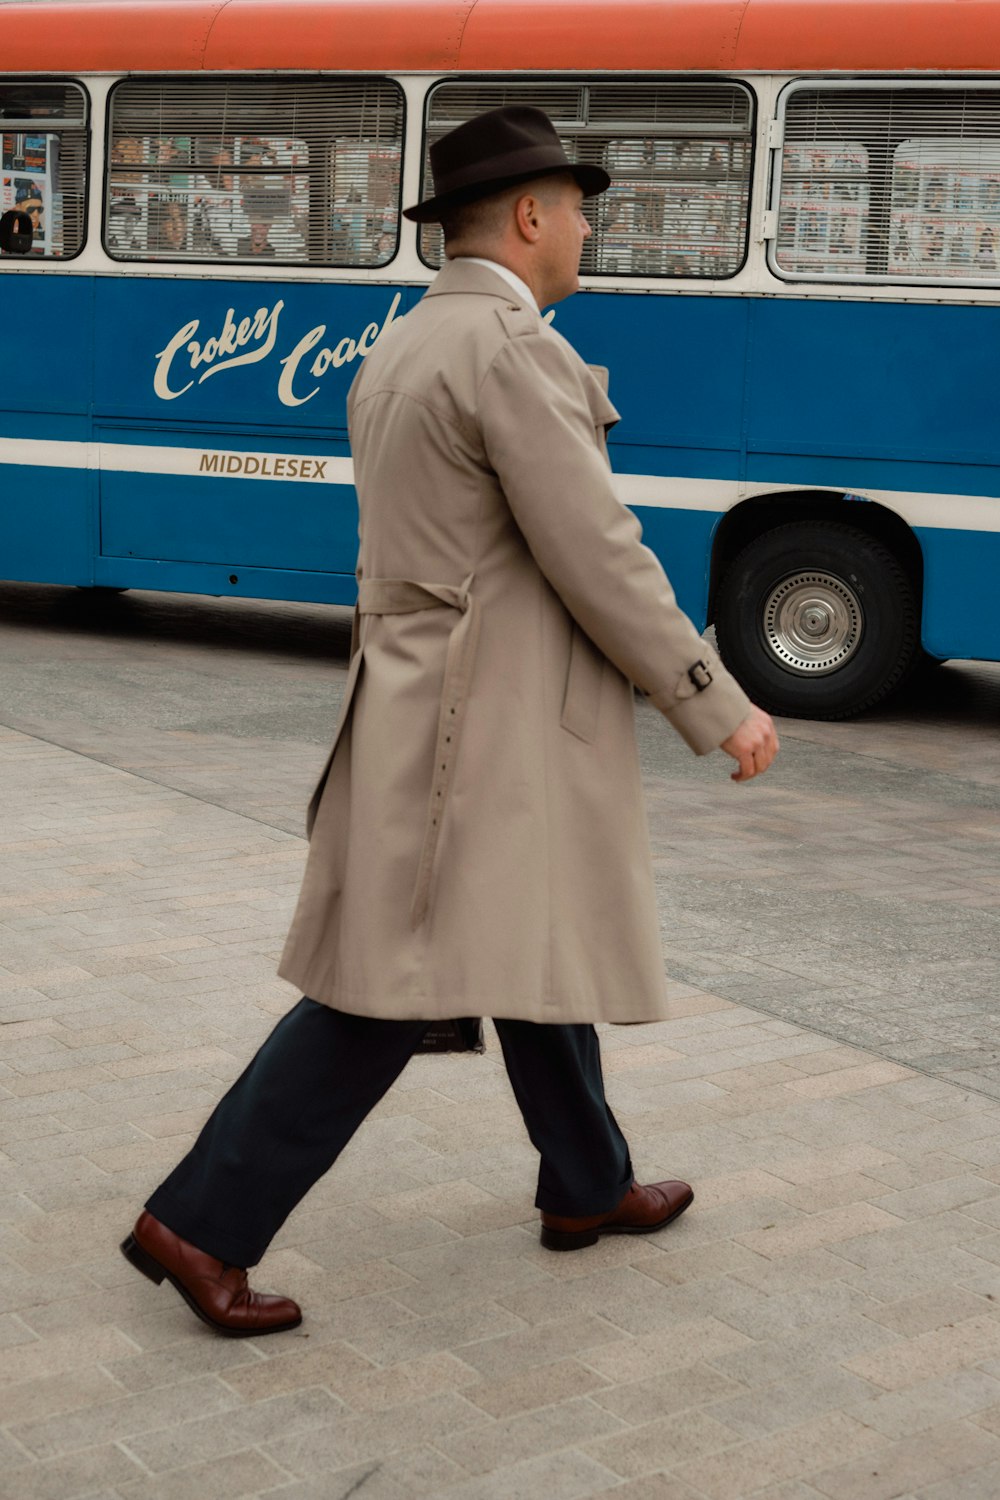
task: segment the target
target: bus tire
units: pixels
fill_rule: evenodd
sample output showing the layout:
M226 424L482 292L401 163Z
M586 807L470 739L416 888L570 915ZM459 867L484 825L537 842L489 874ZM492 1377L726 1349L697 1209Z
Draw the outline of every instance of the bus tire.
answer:
M714 617L721 658L754 701L770 712L786 716L820 719L845 719L879 703L907 680L920 661L919 612L913 582L895 555L877 539L851 525L819 520L783 524L755 538L738 555L721 578Z

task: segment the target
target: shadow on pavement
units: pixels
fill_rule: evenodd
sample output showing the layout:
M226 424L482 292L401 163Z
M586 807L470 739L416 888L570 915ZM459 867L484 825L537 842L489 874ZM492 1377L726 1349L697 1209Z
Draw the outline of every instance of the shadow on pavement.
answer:
M19 631L81 634L97 640L146 641L153 639L192 646L237 651L263 651L298 658L315 658L346 663L350 646L351 610L342 606L137 591L117 592L106 590L3 582L0 586L0 628L14 638Z

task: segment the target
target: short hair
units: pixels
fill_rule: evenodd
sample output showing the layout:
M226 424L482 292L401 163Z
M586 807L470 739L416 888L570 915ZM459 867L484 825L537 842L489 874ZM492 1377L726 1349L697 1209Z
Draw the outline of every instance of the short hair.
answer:
M503 230L514 204L526 194L550 199L555 196L554 190L573 178L571 172L561 171L521 182L456 207L442 216L441 224L446 244L467 239L486 240L498 236Z

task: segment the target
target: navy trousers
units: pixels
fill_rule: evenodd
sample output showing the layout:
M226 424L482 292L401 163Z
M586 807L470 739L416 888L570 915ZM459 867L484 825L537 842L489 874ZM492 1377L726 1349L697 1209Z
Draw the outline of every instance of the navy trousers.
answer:
M212 1114L190 1152L148 1200L147 1210L174 1232L221 1261L243 1267L255 1265L290 1212L334 1162L363 1120L406 1066L428 1023L376 1019L346 1014L304 997L280 1022ZM592 1025L551 1025L500 1019L495 1021L509 1077L528 1132L541 1157L535 1205L554 1214L583 1217L613 1210L632 1183L632 1168L627 1144L605 1100L598 1038Z

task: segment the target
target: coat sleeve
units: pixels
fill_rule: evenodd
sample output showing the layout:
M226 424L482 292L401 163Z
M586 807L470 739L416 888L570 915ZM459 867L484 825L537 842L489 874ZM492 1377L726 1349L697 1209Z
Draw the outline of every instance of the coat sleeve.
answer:
M480 389L477 413L488 462L496 473L517 524L539 568L581 628L620 671L644 692L697 754L706 754L727 739L752 710L749 699L676 603L674 592L656 556L643 544L639 520L615 495L611 473L600 450L585 383L593 377L565 343L546 329L508 338L494 359Z

